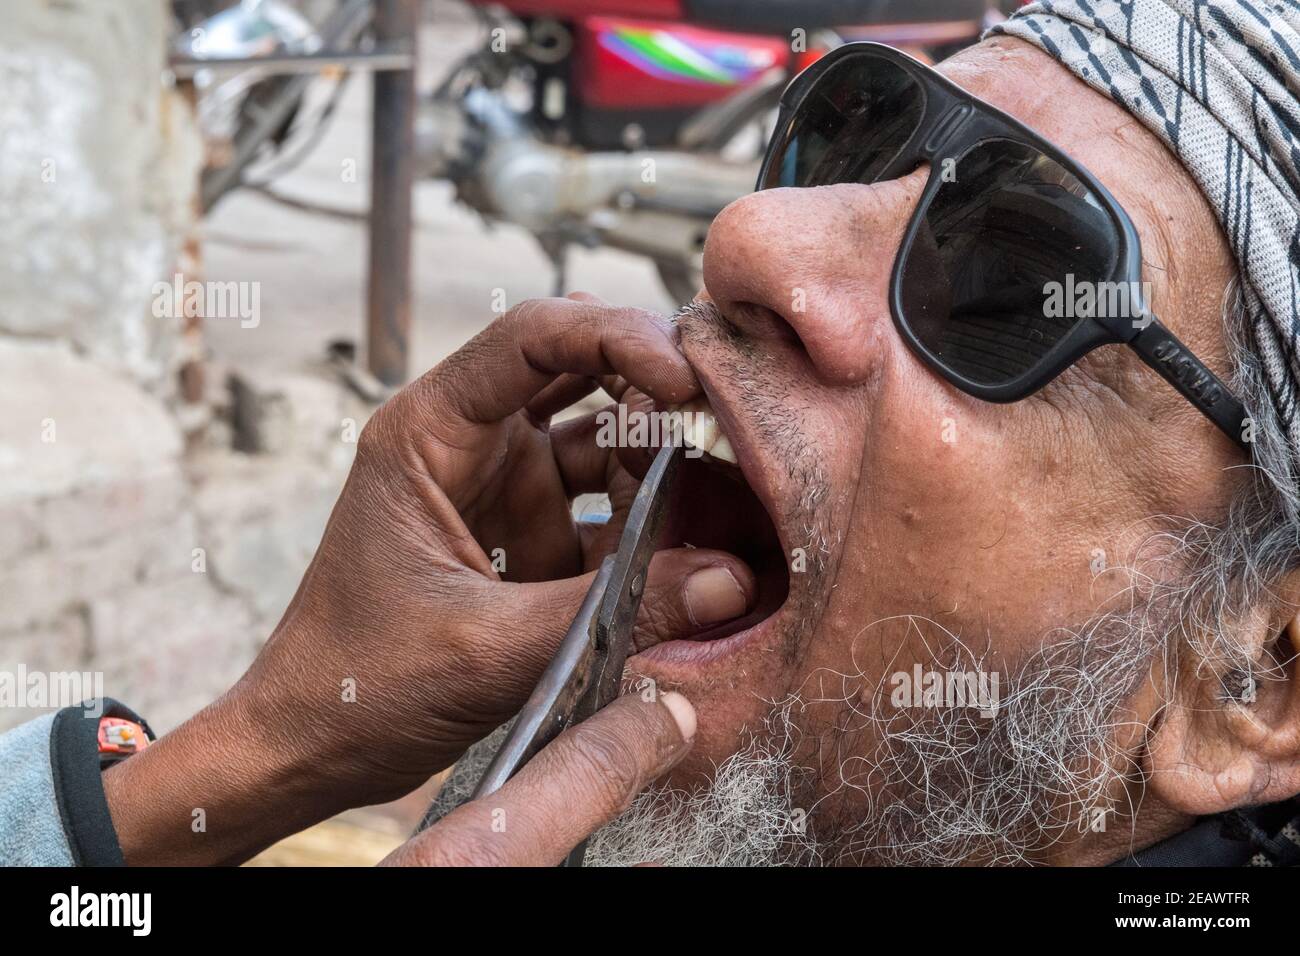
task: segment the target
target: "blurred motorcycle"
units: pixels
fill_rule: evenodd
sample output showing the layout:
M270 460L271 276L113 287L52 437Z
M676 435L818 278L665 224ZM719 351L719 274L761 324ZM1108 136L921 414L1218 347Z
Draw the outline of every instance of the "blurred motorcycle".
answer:
M994 11L985 0L503 0L471 0L484 28L482 45L455 65L425 104L417 121L416 142L422 174L454 183L458 198L488 219L527 227L556 266L556 291L565 289L565 256L571 245L617 248L651 258L669 295L680 304L691 300L702 286L702 252L709 225L724 206L752 190L780 95L792 76L828 50L848 40L868 39L891 44L931 62L976 41Z
M277 56L353 50L365 42L371 17L371 2L365 0L172 0L173 32L171 48L173 72L181 65L192 86L198 122L208 151L200 186L200 208L206 214L227 194L239 187L264 188L300 163L320 141L336 109L350 74L345 68L329 67L316 72L282 72L270 61ZM313 86L333 84L322 105L307 110L307 92ZM320 11L322 4L327 12L318 25L303 10Z
M650 258L671 298L689 302L702 285L702 252L709 225L722 208L752 190L780 95L795 73L844 41L868 39L893 45L930 62L973 43L1000 9L990 0L467 0L482 32L473 50L454 63L420 107L416 122L417 167L424 178L449 181L458 199L488 220L529 229L555 266L555 290L566 290L566 258L572 246L616 248ZM252 65L236 73L198 70L194 75L199 117L213 155L200 190L204 211L237 186L265 187L313 149L333 113L349 73L332 70L333 89L322 105L309 112L304 94L319 75L279 75ZM177 26L173 53L195 60L343 50L365 45L370 13L367 0L334 0L318 26L305 14L328 0L172 0Z

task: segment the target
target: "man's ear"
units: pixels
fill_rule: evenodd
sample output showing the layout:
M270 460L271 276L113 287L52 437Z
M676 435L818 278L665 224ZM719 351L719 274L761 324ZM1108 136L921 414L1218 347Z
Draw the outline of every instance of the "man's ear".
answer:
M1260 613L1237 635L1253 657L1248 668L1209 664L1181 666L1173 696L1148 741L1144 764L1149 792L1175 810L1192 815L1208 815L1239 807L1275 802L1300 793L1300 675L1297 671L1297 651L1300 647L1300 617L1294 604L1289 604L1285 617Z

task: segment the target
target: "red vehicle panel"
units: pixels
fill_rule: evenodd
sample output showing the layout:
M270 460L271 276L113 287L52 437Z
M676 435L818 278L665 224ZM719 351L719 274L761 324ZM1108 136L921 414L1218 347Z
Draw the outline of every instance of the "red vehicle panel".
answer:
M787 38L717 31L646 19L629 19L593 16L582 19L577 26L574 81L579 96L589 106L605 109L691 108L724 99L775 66L788 64L792 56Z

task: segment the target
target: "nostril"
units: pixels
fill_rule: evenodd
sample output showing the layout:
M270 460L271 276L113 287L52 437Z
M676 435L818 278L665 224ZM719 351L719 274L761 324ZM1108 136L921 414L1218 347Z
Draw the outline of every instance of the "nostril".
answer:
M805 303L802 309L792 306L786 311L750 301L715 302L724 326L736 339L770 349L776 345L786 345L803 354L814 368L817 377L828 384L851 385L866 380L878 356L880 344L878 322L873 318L875 310L863 309L856 301L850 309L835 300L823 298L815 303Z
M750 302L736 302L728 305L724 312L724 316L729 325L736 329L737 334L752 340L769 342L778 341L798 343L802 344L797 331L782 315L767 306Z

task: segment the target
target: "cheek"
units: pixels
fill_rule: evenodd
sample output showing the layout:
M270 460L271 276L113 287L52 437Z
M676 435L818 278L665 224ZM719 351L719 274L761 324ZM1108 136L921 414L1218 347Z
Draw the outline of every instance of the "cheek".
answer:
M1043 411L1027 403L1012 407L987 405L916 379L901 387L896 379L882 387L857 425L859 440L844 443L857 454L854 501L840 526L846 529L832 606L818 637L817 665L832 666L831 658L853 655L857 663L871 640L887 641L897 649L899 636L864 637L864 628L892 616L909 615L966 640L991 642L996 652L1016 657L1053 627L1082 623L1128 581L1099 575L1109 556L1128 546L1118 539L1125 524L1082 504L1096 501L1098 489L1090 472L1060 466L1076 455L1055 456L1041 436Z

